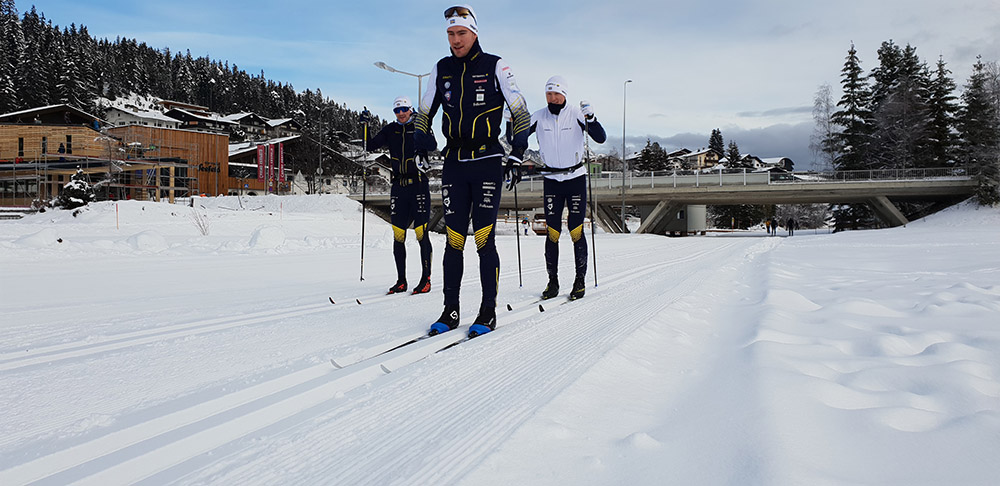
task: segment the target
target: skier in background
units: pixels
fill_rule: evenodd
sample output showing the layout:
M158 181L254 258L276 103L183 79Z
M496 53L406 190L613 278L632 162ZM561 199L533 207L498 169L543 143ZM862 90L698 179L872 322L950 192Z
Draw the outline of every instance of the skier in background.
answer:
M398 96L393 103L393 111L397 121L388 124L373 137L368 138L367 148L372 150L388 146L392 165L390 201L391 214L390 218L394 236L393 251L397 272L397 283L388 289L388 294L401 293L407 290L405 266L406 255L405 242L407 229L412 223L419 246L422 272L419 282L413 290L413 294L426 293L430 291L430 266L432 251L430 239L427 234L427 225L429 220L430 198L426 160L423 165L417 165L415 158L414 129L412 104L406 96ZM367 111L362 114L362 122L366 131L368 126Z
M527 143L530 115L510 68L501 57L483 52L478 39L478 18L467 4L447 8L444 13L451 55L440 60L431 71L429 85L421 100L417 115L415 138L418 158L426 158L428 152L437 147L430 125L439 107L444 112L441 128L447 142L443 150L442 195L447 231L447 242L443 259L444 275L444 311L430 329L431 336L459 326L461 281L464 267L464 247L471 217L479 260L482 295L478 314L468 333L472 337L494 330L496 323L496 302L499 273L499 258L495 243L495 227L505 175L512 187L520 180L520 165ZM510 107L514 124L512 149L505 167L503 163L504 150L498 139L502 125L502 109L505 103Z
M544 167L544 200L548 237L545 244L545 259L549 281L542 295L543 299L554 298L559 292L558 273L559 239L561 234L563 208L568 206L569 212L567 223L574 249L575 261L575 279L569 298L578 299L584 297L588 254L583 224L587 202L587 169L585 165L585 142L587 134L599 144L606 140L605 130L597 119L589 102L581 101L579 107L567 103L567 82L562 76L552 76L545 84L547 107L533 112L529 133L535 133Z

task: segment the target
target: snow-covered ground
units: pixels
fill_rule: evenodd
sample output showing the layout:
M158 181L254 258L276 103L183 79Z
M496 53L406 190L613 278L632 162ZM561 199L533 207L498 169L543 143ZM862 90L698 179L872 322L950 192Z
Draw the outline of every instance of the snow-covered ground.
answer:
M381 295L395 281L389 225L370 215L366 222L364 280L360 281L361 215L358 204L339 196L198 199L198 207L136 202L94 204L80 214L48 212L0 226L0 484L227 484L433 485L892 484L998 484L1000 469L1000 211L963 205L893 230L773 237L761 233L672 239L659 236L597 234L599 284L578 302L548 301L540 313L534 300L545 284L542 237L520 237L524 286L519 286L516 238L509 227L497 238L502 261L498 331L439 353L432 352L463 333L452 332L375 358L370 356L422 333L441 311L440 266L444 238L434 234L434 289L430 295ZM475 252L468 249L462 320L467 325L477 312L479 287ZM571 284L571 246L562 242L564 294ZM409 281L418 279L416 242L409 233Z

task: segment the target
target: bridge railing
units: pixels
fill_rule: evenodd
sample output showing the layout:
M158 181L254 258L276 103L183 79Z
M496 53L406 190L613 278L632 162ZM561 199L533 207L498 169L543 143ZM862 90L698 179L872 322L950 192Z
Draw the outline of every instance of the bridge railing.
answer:
M750 169L729 169L706 171L682 171L629 172L624 182L628 189L638 188L707 187L788 184L810 184L905 181L937 179L942 180L967 180L975 175L975 170L968 168L957 167L953 168L892 169L844 171L810 172L767 172ZM591 181L594 189L620 189L623 184L622 174L618 172L605 172L593 177ZM544 184L544 175L536 174L524 177L517 189L522 192L542 192ZM431 178L430 189L432 193L440 193L441 179ZM376 194L370 190L368 194Z

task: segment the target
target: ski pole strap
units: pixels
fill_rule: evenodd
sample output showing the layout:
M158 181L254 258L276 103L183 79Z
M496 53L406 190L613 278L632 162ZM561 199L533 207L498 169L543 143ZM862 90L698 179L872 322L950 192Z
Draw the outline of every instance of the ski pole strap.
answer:
M557 168L545 166L538 168L538 172L545 173L559 173L572 172L582 167L585 163L581 162L566 168Z

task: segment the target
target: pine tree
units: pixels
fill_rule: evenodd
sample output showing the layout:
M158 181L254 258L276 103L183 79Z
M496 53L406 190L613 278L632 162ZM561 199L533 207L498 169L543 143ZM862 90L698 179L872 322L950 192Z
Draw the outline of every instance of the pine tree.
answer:
M871 86L871 110L876 111L897 86L899 81L901 66L904 54L902 49L891 40L883 42L877 52L879 60L879 65L873 68L869 77L872 81Z
M25 42L14 0L0 0L0 114L14 111L19 107L17 103L18 98L16 76L24 48Z
M725 154L725 146L722 134L720 129L716 128L712 130L708 144L708 148L714 151L722 158Z
M718 228L748 229L755 225L760 224L764 221L765 213L765 206L759 205L729 205L725 206L708 206L708 214L714 226Z
M69 182L65 184L57 198L53 201L53 206L68 210L77 208L85 205L95 200L96 196L93 188L87 181L82 169L78 169Z
M22 18L22 27L25 37L25 47L19 66L17 77L18 84L17 88L19 107L25 109L49 105L47 80L49 76L47 70L47 64L43 56L44 27L34 7Z
M839 133L840 144L842 148L842 152L836 161L836 170L855 170L867 168L866 158L870 140L871 128L870 124L871 118L871 93L867 83L867 79L863 74L854 44L852 43L842 71L841 81L843 94L841 100L836 104L840 109L832 115L832 121L837 125L843 128Z
M662 149L658 142L652 142L648 139L645 147L640 151L635 169L639 171L657 171L666 169L666 151Z
M730 140L725 156L728 161L728 168L736 168L743 167L743 159L736 141Z
M869 168L869 153L872 129L871 118L871 92L862 71L855 47L852 42L842 72L842 85L843 95L837 106L841 109L832 115L833 122L844 128L839 134L842 151L836 162L836 170L857 170ZM857 228L874 224L874 216L868 206L863 204L835 205L833 211L838 230L849 228Z
M68 43L72 41L68 31L64 31L56 46L56 58L59 68L56 72L55 101L79 108L83 107L84 96L81 78L81 70L77 64L77 59Z
M955 158L953 152L956 145L956 137L954 133L955 123L955 116L958 110L954 93L956 86L950 76L951 72L947 69L943 58L939 58L934 76L929 89L929 124L927 128L927 147L929 164L935 167L945 167L953 165Z
M979 56L962 97L963 104L960 109L958 120L958 127L962 142L963 162L972 169L976 175L978 186L976 194L977 201L982 205L994 205L1000 202L1000 118L987 87L988 80L985 66Z
M880 56L887 64L880 65L871 76L877 80L874 92L879 94L872 99L878 101L874 108L874 123L872 158L879 161L879 168L902 168L927 167L927 132L930 124L929 89L931 82L929 72L916 54L916 49L909 45L904 49L900 49L889 41L880 51Z

